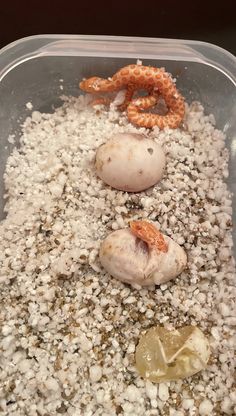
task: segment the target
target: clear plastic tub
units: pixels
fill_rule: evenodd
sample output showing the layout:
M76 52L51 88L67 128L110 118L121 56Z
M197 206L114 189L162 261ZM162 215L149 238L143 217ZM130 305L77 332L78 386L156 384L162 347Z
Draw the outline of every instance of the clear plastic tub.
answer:
M8 134L20 132L19 124L29 113L25 105L28 101L32 102L34 110L49 111L60 104L60 94L77 96L80 92L78 85L81 78L94 75L106 77L111 75L122 66L135 62L138 58L142 60L144 65L163 66L177 78L178 87L188 101L199 100L204 106L207 113L212 112L216 118L217 126L227 134L227 143L231 155L229 185L231 190L236 194L236 123L236 58L228 52L214 45L202 42L179 40L121 37L57 35L39 35L18 40L4 48L0 52L0 218L3 218L3 196L4 192L3 177L6 160L13 146L8 143ZM64 87L63 91L59 88L62 83ZM234 196L234 207L236 203L236 196Z

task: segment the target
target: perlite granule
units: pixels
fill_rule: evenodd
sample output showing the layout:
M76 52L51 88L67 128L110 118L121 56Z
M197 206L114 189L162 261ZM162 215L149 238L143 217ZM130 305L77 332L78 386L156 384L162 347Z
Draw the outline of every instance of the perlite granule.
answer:
M235 383L233 370L236 341L235 332L235 268L232 256L232 199L225 181L228 175L228 154L223 133L215 128L214 116L205 114L202 106L195 102L188 106L183 129L148 130L134 127L112 105L109 111L102 107L91 108L82 96L78 98L64 98L65 103L52 114L42 114L36 111L24 121L19 149L14 149L7 162L5 174L7 217L0 224L1 338L0 409L3 416L41 416L66 415L70 416L161 415L234 415L236 411ZM161 231L181 244L188 254L188 268L174 281L149 289L132 288L112 278L102 270L98 257L100 242L113 230L128 226L130 220L148 219L159 223ZM142 331L155 325L163 325L169 329L186 325L197 325L210 340L212 353L207 369L187 379L156 385L139 378L134 366L135 349ZM114 134L122 132L143 133L163 147L167 158L165 175L160 183L145 192L130 194L109 188L95 175L94 162L96 149Z

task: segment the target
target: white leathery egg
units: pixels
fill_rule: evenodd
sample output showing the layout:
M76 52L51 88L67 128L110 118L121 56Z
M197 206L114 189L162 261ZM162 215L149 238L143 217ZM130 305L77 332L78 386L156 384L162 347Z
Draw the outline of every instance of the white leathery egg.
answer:
M95 165L98 176L107 184L117 189L129 192L138 192L149 188L161 180L165 164L165 156L161 147L155 142L140 134L122 133L116 135L98 148L96 155L96 160Z
M129 284L137 284L141 286L147 286L155 284L162 284L178 276L184 269L187 263L187 257L185 251L177 243L167 236L163 236L168 246L168 251L165 253L149 247L145 242L138 238L127 228L114 231L105 238L100 247L100 261L106 271L115 278Z

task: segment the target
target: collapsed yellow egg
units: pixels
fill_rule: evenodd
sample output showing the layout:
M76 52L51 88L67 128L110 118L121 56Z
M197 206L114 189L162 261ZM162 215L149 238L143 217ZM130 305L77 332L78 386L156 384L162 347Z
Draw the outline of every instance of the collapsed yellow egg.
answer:
M139 192L149 188L159 182L162 177L165 165L165 156L161 147L154 141L145 137L141 134L119 133L98 148L96 155L96 160L95 164L97 175L107 184L116 189L131 192Z
M205 368L210 356L210 346L208 340L200 329L194 326L186 326L173 331L169 331L163 327L152 327L141 337L135 353L136 363L136 368L142 377L153 382L165 382L185 378L191 376Z

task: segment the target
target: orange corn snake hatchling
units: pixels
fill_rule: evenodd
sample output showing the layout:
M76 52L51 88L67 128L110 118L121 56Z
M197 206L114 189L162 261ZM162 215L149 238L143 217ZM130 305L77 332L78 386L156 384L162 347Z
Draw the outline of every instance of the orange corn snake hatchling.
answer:
M111 92L120 90L126 88L126 93L124 102L120 107L121 110L126 109L128 118L132 123L142 127L151 128L157 126L161 129L166 127L177 128L182 121L185 113L185 103L184 99L177 89L170 75L162 68L158 68L133 64L122 68L114 74L112 78L105 79L97 77L91 77L80 82L80 88L89 93ZM162 115L149 113L142 111L153 107L156 103L160 95L165 101L168 111L166 115ZM148 90L148 96L133 99L134 92L141 89Z

